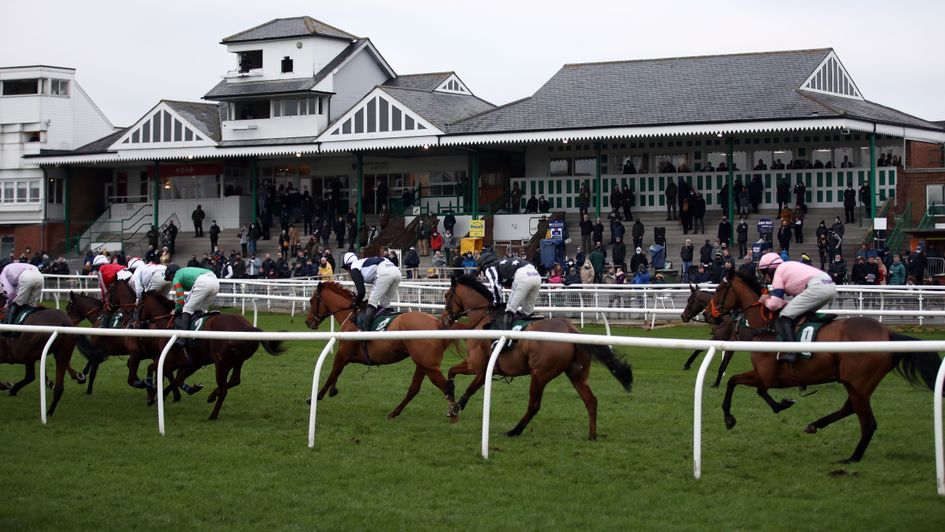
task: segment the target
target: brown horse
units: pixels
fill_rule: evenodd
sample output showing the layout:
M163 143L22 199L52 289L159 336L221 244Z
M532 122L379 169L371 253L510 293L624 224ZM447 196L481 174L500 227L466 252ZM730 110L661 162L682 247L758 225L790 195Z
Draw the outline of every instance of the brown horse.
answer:
M36 364L40 359L46 343L50 339L51 333L41 333L25 332L14 338L0 338L0 363L13 364L23 364L26 369L25 377L15 384L3 383L2 389L8 389L11 396L15 396L23 387L35 380L36 372ZM61 334L53 342L50 352L55 360L56 374L53 386L53 398L46 415L52 416L64 391L64 376L68 371L77 381L80 374L71 369L70 364L74 349L78 342L83 353L92 348L82 336ZM58 310L41 307L26 318L22 325L71 327L72 323L66 314ZM0 295L0 306L6 306L6 298Z
M742 384L754 387L776 414L794 404L789 399L777 402L767 393L770 388L782 388L834 382L842 382L849 396L840 409L807 425L805 432L812 433L854 413L859 419L861 434L859 441L852 454L844 463L858 462L863 456L877 425L870 403L870 397L885 375L894 369L914 385L924 383L932 390L940 361L937 353L904 353L882 352L834 353L818 352L810 360L801 360L792 365L777 362L775 353L750 353L754 370L730 377L722 407L726 426L730 430L737 423L730 411L731 401L735 386ZM776 315L758 302L763 289L758 280L746 275L737 274L719 286L710 304L724 314L734 310L744 311L736 326L736 336L742 340L773 340L775 335L771 327ZM820 342L853 341L873 342L882 341L908 341L916 339L890 331L881 323L869 318L855 317L830 322L823 325L816 339Z
M321 400L325 395L334 396L338 393L336 386L338 378L345 366L351 363L370 365L383 365L395 363L410 357L416 366L412 380L404 399L387 417L392 418L398 416L419 391L425 376L448 397L445 378L440 368L445 350L454 341L437 339L394 340L380 339L364 342L342 341L334 358L332 370L323 386L317 394L317 399ZM334 317L339 324L342 331L358 331L352 320L357 310L353 303L355 297L341 285L335 282L320 282L313 293L305 323L310 329L317 329L324 319ZM387 331L424 330L439 330L439 322L434 316L420 312L408 312L397 315L390 323ZM452 412L452 401L450 401L450 412Z
M506 434L510 436L520 435L530 421L539 411L544 388L552 380L563 373L567 375L586 407L589 417L589 440L596 440L597 401L588 384L591 358L603 363L629 393L632 383L632 367L613 353L610 347L605 346L521 340L503 352L496 361L493 373L510 377L531 375L530 396L526 413L516 426ZM444 324L452 325L465 316L469 319L469 328L481 329L491 322L495 311L489 291L478 279L469 275L462 275L451 278L451 286L445 296L446 308L443 318ZM448 373L450 397L454 389L453 380L456 374L476 375L457 404L457 414L467 403L470 398L484 383L491 350L489 340L467 340L468 358L450 369ZM528 331L578 334L577 330L568 320L558 318L536 320L527 327Z
M207 402L215 404L209 419L217 419L228 390L239 385L241 381L241 369L246 360L253 356L261 343L267 354L276 355L283 353L282 341L230 340L196 340L188 348L172 347L165 361L165 367L168 375L176 370L176 375L172 381L172 387L188 388L182 386L187 378L203 366L214 364L217 387L208 395ZM140 304L140 322L144 327L152 329L173 329L175 303L157 292L144 292ZM231 314L216 314L207 318L202 331L258 332L262 331L247 322L242 316ZM140 343L145 357L154 359L158 357L169 339L165 338L141 338ZM149 375L156 373L157 360L149 368ZM149 387L149 403L154 401L154 389Z
M691 292L681 316L682 322L687 323L696 317L699 313L703 314L705 322L712 325L712 331L711 340L729 340L733 338L735 321L732 314L727 314L716 316L706 308L712 297L713 292L698 289L694 286L690 285ZM730 351L723 353L723 358L718 371L716 379L711 387L718 388L734 353ZM693 351L684 365L684 370L689 370L691 366L702 350L697 349Z

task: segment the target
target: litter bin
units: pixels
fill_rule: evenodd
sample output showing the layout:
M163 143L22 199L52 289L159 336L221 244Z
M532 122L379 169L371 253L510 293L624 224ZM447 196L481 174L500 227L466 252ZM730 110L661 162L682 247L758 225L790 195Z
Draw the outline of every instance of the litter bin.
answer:
M651 256L651 266L656 270L665 269L665 246L654 244L649 247L649 251Z

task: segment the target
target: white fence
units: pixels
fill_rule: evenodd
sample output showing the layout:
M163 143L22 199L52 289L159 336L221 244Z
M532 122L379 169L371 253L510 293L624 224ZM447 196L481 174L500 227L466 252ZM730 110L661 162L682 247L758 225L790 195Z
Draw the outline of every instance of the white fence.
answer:
M46 359L49 350L57 334L74 334L108 336L164 337L169 339L158 361L158 401L159 431L163 435L165 431L165 419L163 397L163 366L170 347L177 338L303 341L328 341L316 361L313 377L308 440L309 448L314 447L317 403L314 399L324 362L336 341L352 341L386 339L500 339L489 359L483 396L482 457L488 458L489 427L492 375L497 357L506 340L558 341L562 342L631 347L650 347L691 350L709 350L699 369L695 384L693 438L693 473L696 480L702 477L701 445L703 380L716 350L765 352L798 351L802 346L795 343L773 342L716 341L625 337L544 332L463 330L459 331L420 331L325 333L313 332L294 333L278 332L208 332L153 330L128 330L0 325L0 330L52 333L41 356L40 367L40 405L42 422L46 424ZM945 452L943 446L942 397L945 380L945 360L940 364L935 383L933 404L937 488L939 495L945 496ZM870 351L921 352L945 350L945 341L916 341L912 342L870 342ZM831 342L827 343L803 343L803 350L814 352L861 352L864 344L859 342Z

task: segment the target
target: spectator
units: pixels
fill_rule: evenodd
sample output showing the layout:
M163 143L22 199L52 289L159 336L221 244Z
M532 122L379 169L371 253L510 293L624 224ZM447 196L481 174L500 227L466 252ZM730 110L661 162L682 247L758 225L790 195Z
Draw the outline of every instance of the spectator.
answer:
M806 212L806 185L801 177L798 177L797 183L793 189L796 199L796 207Z
M555 263L552 268L549 274L547 281L548 284L563 284L564 280L564 276L562 267L559 263Z
M613 264L616 266L626 267L625 261L626 255L626 247L623 242L621 237L618 237L613 248L612 255Z
M826 267L828 260L829 255L827 247L828 243L827 235L822 235L818 237L817 243L820 263L820 268L822 271L826 271Z
M643 238L645 234L645 229L644 225L640 219L637 219L634 223L632 227L631 233L633 241L633 246L636 248L641 248L643 245Z
M682 282L686 283L690 281L690 271L692 267L694 248L692 241L687 238L680 252L680 257L682 264Z
M700 249L700 264L708 266L712 261L714 252L714 248L707 238L704 245Z
M241 255L247 256L248 248L248 229L245 224L240 226L238 236L240 244L241 250Z
M436 250L433 257L432 262L432 266L437 269L441 271L447 267L447 261L445 257L440 250Z
M324 278L327 277L331 277L333 274L333 268L324 255L319 260L319 264L318 268L317 275Z
M583 249L591 249L592 235L594 225L590 220L588 214L584 213L582 216L582 220L580 223L580 229Z
M201 263L197 260L196 255L192 255L189 261L187 262L186 267L201 267Z
M634 255L631 258L629 266L629 271L637 272L641 265L648 268L649 264L648 260L641 247L636 247Z
M337 248L343 248L344 246L346 228L346 224L343 216L339 215L336 222L334 224L334 231L336 235L337 243Z
M847 187L843 193L843 200L845 215L845 219L846 223L852 223L856 220L854 214L856 202L856 193L852 187L852 182L848 182Z
M748 252L747 246L749 227L746 219L743 217L736 228L737 242L739 246L739 250L738 257L744 257Z
M923 247L918 247L915 253L911 254L906 266L907 274L916 278L916 284L924 284L925 277L927 266L927 260Z
M201 205L198 204L195 210L193 211L191 216L194 227L195 233L195 238L203 236L203 228L202 224L205 217L205 213L202 209Z
M692 229L692 213L690 207L690 198L687 197L680 200L679 219L681 223L684 235L688 234Z
M624 214L624 220L631 221L634 219L631 211L635 201L635 195L625 183L621 192L621 198Z
M604 227L599 217L598 216L596 223L593 227L592 238L593 238L593 242L598 243L603 241L603 237Z
M595 249L590 254L588 258L594 269L595 275L594 282L600 283L604 270L605 257L602 248L601 242L597 241L595 245Z
M408 279L417 278L419 273L418 269L420 264L420 259L415 247L410 247L404 257L404 266L406 273L406 278Z
M872 200L872 196L870 186L868 182L864 182L859 189L859 199L861 204L868 213Z
M175 252L176 240L178 233L178 229L173 220L169 220L167 226L165 230L167 241L166 247L171 255ZM201 237L202 235L202 226L201 228Z
M860 285L872 284L872 282L875 278L875 273L871 272L867 265L865 257L859 256L851 269L851 284ZM872 273L872 279L868 281L867 276Z
M451 229L447 229L444 236L442 248L446 257L446 261L452 265L453 258L457 256L458 246L458 240L453 234Z
M454 232L455 227L456 223L456 218L452 211L449 211L444 218L443 224L444 226L444 231Z
M760 175L754 175L748 186L749 192L749 196L752 208L752 212L756 214L759 212L759 204L761 203L764 187L762 180Z
M429 241L430 243L430 249L434 250L434 254L442 250L443 244L443 238L442 234L438 231L437 227L433 227L431 232Z
M668 183L664 192L667 211L666 221L677 220L677 197L678 189L673 177L668 177Z
M245 269L247 278L255 279L259 277L262 263L253 253L246 261L246 265Z
M790 246L791 242L792 230L790 225L785 221L783 219L777 235L778 241L780 248L789 251Z
M512 189L510 193L510 212L513 214L517 214L521 206L522 191L519 187L518 182L515 182Z
M721 221L718 228L717 235L719 242L728 246L730 242L732 230L732 225L729 221L727 216L723 214Z
M782 178L777 182L776 197L778 208L778 212L780 212L789 205L790 197L790 185L786 178Z
M538 200L533 193L532 193L527 201L525 210L526 214L533 213L537 213L539 206Z
M632 283L632 284L637 285L641 285L650 284L650 273L648 268L644 265L640 265L635 271L634 277Z
M430 232L425 220L421 217L416 228L416 248L419 252L420 256L427 256L428 254Z
M596 279L596 273L593 265L589 257L582 263L580 270L580 278L582 284L593 284Z
M582 182L579 194L578 202L580 214L584 217L588 215L588 212L590 204L590 194L586 182ZM584 247L587 249L591 249L589 245Z
M578 271L574 266L568 268L568 273L566 277L564 282L565 286L569 286L577 284L581 284L582 281L581 276Z
M281 254L284 256L287 256L289 252L289 248L291 243L287 230L283 230L280 234L279 241L279 246L281 250Z
M619 218L619 210L622 204L622 196L618 185L614 181L609 197L612 214L615 218Z
M741 180L736 180L735 186L736 202L738 209L738 215L747 215L749 212L749 206L751 202L751 198L749 188L747 185L742 185Z
M382 231L389 224L390 216L390 212L385 204L382 204L381 206L379 218L378 223Z
M293 255L297 254L301 247L301 240L300 233L297 227L295 227L293 223L288 226L288 233L290 244L290 253Z
M837 216L834 223L830 229L837 234L841 239L844 235L845 231L845 227L843 222L841 222L839 216Z
M695 195L695 205L692 214L694 222L694 227L693 232L698 231L705 235L704 217L706 212L706 202L703 196L698 191Z
M542 194L539 199L538 210L542 213L550 213L550 204Z
M692 277L691 282L695 284L707 283L710 281L709 276L706 272L705 265L699 264L695 273Z
M709 268L709 277L711 282L716 284L722 281L725 268L725 263L723 255L720 251L715 254L712 262Z

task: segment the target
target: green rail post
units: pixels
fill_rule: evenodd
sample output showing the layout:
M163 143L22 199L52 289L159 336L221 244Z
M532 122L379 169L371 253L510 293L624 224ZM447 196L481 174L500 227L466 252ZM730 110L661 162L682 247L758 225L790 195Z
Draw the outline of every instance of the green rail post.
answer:
M478 219L480 206L479 203L479 153L475 151L470 154L471 178L471 189L470 193L471 197L471 212L473 219Z
M600 218L602 210L602 204L603 192L601 170L601 162L602 148L601 143L596 143L595 146L596 153L595 170L595 177L597 201L595 213L596 218Z
M71 182L71 175L72 171L70 166L66 166L64 170L63 196L64 212L64 220L65 236L66 250L68 253L71 234L71 194L70 190ZM78 243L76 246L78 253Z
M730 247L735 241L734 230L735 226L734 221L734 192L733 188L734 178L733 160L734 150L734 139L728 136L727 143L726 163L727 165L727 192L728 212L727 214L731 228L730 235Z
M357 189L356 212L356 224L355 231L358 232L362 224L363 218L363 191L364 187L363 164L363 154L357 151L356 156Z
M258 216L258 159L254 156L251 161L250 174L251 184L252 206L251 212L252 214L252 218L250 223L256 223Z
M160 183L160 165L159 161L154 161L154 177L152 183L152 196L153 224L154 227L158 227L159 223L159 205Z
M875 145L875 131L870 133L869 139L870 168L868 185L870 190L870 194L868 198L869 204L870 224L872 224L876 216L876 202L875 200L878 196L876 188L876 168Z

